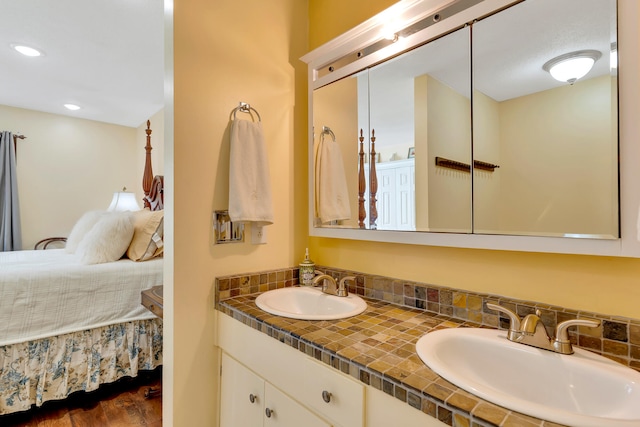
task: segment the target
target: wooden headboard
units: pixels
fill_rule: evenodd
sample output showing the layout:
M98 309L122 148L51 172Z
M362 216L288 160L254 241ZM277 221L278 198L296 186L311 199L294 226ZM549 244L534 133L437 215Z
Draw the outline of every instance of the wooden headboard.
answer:
M164 202L163 193L164 189L163 184L163 176L161 175L153 176L153 173L151 159L151 152L152 148L151 143L151 135L152 131L150 127L150 121L147 119L146 140L146 144L145 149L146 153L142 184L143 190L145 195L143 199L144 208L148 208L153 211L162 210L164 207Z

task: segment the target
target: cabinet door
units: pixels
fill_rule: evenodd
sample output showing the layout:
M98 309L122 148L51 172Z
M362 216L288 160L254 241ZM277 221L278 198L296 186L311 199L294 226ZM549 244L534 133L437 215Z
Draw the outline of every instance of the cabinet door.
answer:
M263 411L265 387L264 380L230 357L226 353L222 353L222 366L220 408L220 427L255 427L262 426L264 415Z
M392 426L413 427L447 427L447 425L437 419L430 416L383 392L372 387L368 387L366 395L366 427L388 427Z
M266 396L265 411L265 418L264 427L332 427L330 424L320 418L268 383L265 383L265 392ZM254 424L255 427L261 424Z

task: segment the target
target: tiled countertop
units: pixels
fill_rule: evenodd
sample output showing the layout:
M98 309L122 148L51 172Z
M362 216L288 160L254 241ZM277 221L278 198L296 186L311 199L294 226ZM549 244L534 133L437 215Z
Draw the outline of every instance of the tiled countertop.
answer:
M272 315L261 310L255 304L256 294L231 297L218 302L218 309L228 315L353 377L366 384L381 390L434 417L449 425L461 427L499 426L504 427L556 427L560 425L513 412L483 400L460 389L442 378L427 367L416 354L415 345L418 339L427 332L449 327L482 327L476 323L468 322L367 298L368 308L361 314L347 319L326 321L310 321L291 319Z

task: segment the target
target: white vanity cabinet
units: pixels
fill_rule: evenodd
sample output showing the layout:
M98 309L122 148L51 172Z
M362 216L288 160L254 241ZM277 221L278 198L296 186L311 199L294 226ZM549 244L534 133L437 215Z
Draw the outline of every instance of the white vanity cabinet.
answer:
M221 313L218 313L218 343L222 351L221 394L221 427L239 427L244 425L259 426L281 426L292 425L303 426L364 427L364 384L280 342ZM264 396L261 404L255 406L262 406L260 421L253 421L253 424L243 424L243 417L237 421L233 418L237 412L247 411L247 414L238 414L238 417L249 416L250 394L260 393L261 382L264 382ZM271 421L285 422L285 407L287 411L296 411L296 417L300 417L297 424L275 424ZM264 416L267 406L276 415L270 419ZM234 369L245 371L241 373L233 372ZM279 408L269 405L275 405L276 398ZM300 419L310 420L301 424ZM240 364L239 368L233 364Z
M411 407L407 404L377 389L371 387L367 387L366 394L366 427L389 427L393 426L412 427L448 427L446 424L418 410Z
M260 426L269 427L298 427L302 425L309 427L331 427L331 424L323 420L297 402L238 362L224 352L222 356L221 383L221 398L220 427L256 427Z
M220 427L292 426L301 427L329 426L334 427L387 427L392 426L415 427L446 427L444 423L379 390L375 389L316 360L297 350L218 311L218 344L222 351L221 364L220 417ZM273 410L271 419L266 416L266 408Z

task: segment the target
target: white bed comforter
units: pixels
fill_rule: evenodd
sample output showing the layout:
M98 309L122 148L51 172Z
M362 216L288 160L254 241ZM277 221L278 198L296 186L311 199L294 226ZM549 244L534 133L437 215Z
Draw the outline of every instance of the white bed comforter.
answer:
M104 264L88 265L80 264L72 254L68 254L63 248L53 250L0 252L0 346L129 321L151 318L155 316L141 305L141 291L163 283L163 258L142 262L136 262L126 259Z

